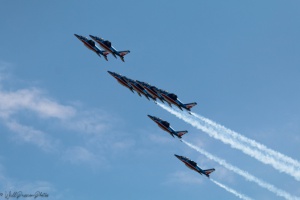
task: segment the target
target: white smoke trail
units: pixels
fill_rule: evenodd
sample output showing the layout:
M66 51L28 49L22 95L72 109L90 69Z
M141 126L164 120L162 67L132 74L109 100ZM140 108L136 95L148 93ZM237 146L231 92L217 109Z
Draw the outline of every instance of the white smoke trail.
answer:
M258 149L250 146L240 141L235 137L232 136L228 134L223 134L222 132L218 131L211 126L206 126L202 124L193 116L182 112L179 112L158 102L157 101L157 105L158 105L172 114L183 120L198 129L201 130L209 135L209 136L222 141L222 142L226 144L230 144L232 148L238 149L242 151L244 153L252 157L265 164L268 164L272 166L277 170L281 172L283 172L293 177L297 180L299 181L300 179L300 171L296 166L289 164L284 163L286 162L281 162L279 158L278 158L274 155L267 155Z
M228 134L232 137L237 139L238 140L243 142L262 151L266 154L273 156L285 163L296 167L300 170L300 162L279 152L270 149L264 145L257 142L231 130L213 121L195 113L192 113L192 114L203 122L208 126L214 127L217 131L222 132Z
M291 200L300 200L300 197L297 197L292 195L287 192L272 185L252 175L247 172L236 167L228 163L224 160L213 155L200 148L193 145L189 143L184 140L181 141L193 149L210 159L218 163L228 169L243 177L247 180L253 182L257 184L261 187L266 189L275 194L278 196L283 197L286 199Z
M220 187L233 194L241 199L248 200L252 200L251 198L234 190L235 189L232 189L225 185L220 183L219 182L214 180L210 178L211 181Z

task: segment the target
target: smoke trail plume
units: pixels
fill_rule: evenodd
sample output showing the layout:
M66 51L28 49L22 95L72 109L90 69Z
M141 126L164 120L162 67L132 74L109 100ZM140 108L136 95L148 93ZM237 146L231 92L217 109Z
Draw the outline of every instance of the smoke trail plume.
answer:
M210 179L211 181L220 187L233 194L241 199L246 200L252 200L251 198L246 196L246 195L240 193L232 189L227 186L226 186L223 184L219 183L219 182L212 179Z
M254 148L243 141L239 140L237 136L233 136L229 134L225 134L221 131L212 126L208 126L204 124L198 119L194 116L186 113L177 111L158 102L157 104L164 109L198 129L208 134L209 136L219 140L226 144L229 144L233 148L240 150L244 153L252 157L265 164L271 165L272 167L281 172L283 172L293 177L300 182L300 169L296 166L291 163L282 162L282 156L278 157L276 153L271 154L267 154L257 148Z
M186 144L186 145L200 153L210 159L216 162L226 168L243 177L247 180L253 182L257 184L261 187L266 189L275 194L288 200L300 200L300 197L297 197L292 195L287 192L272 185L254 176L249 173L234 166L228 163L224 160L213 155L200 148L193 145L189 143L184 140L181 141Z
M208 126L210 126L214 128L216 130L227 134L234 138L262 151L270 156L274 156L275 157L282 162L284 162L287 164L294 166L300 170L300 162L281 153L275 151L266 147L266 146L246 137L227 128L213 121L195 113L192 113L193 115L199 119Z

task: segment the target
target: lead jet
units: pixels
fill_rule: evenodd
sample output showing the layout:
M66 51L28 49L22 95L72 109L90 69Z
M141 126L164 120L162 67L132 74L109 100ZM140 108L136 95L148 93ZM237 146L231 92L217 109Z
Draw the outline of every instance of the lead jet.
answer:
M154 100L156 103L156 99L151 96L139 83L129 78L127 78L127 80L129 83L133 88L139 95L139 96L144 95L149 101L150 99L150 98Z
M168 91L163 90L159 90L159 91L161 95L169 104L171 107L171 104L173 104L177 106L178 108L182 110L182 108L186 109L190 113L191 110L190 109L196 105L198 104L196 102L185 104L182 103L178 98L176 94L167 92Z
M134 89L128 81L127 82L128 78L125 76L123 76L114 72L108 71L108 73L114 77L120 84L126 87L131 90L131 92L135 93L134 92Z
M162 97L158 91L159 89L154 86L151 85L145 82L137 81L135 82L139 83L142 87L143 85L143 87L152 97L156 99L156 98L160 99L160 101L164 103L164 98Z
M98 43L103 48L109 52L116 58L118 58L115 56L119 56L122 61L125 62L124 60L124 56L129 53L131 52L128 50L122 51L118 51L112 46L110 41L106 40L105 40L102 38L96 36L90 35L90 37Z
M215 170L214 168L210 169L203 170L198 166L196 162L193 161L186 157L182 156L181 156L174 154L179 160L183 162L186 166L202 175L203 174L209 178L210 173L214 172Z
M184 130L186 131L176 131L170 126L169 122L163 120L154 116L148 115L148 117L154 121L161 129L167 132L173 137L174 137L174 135L181 139L183 135L187 133L188 131Z
M81 42L83 42L86 47L93 51L100 57L101 57L101 54L106 60L107 61L108 61L107 57L107 53L108 54L110 53L107 51L103 51L101 50L96 46L94 41L93 40L89 40L89 39L85 37L80 35L74 34Z

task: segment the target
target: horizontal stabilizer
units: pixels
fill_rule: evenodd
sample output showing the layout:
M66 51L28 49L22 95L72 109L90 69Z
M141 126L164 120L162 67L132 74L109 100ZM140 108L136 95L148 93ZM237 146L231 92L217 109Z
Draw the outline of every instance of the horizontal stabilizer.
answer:
M189 131L184 130L186 131L178 131L176 132L179 138L180 138Z
M121 55L119 56L124 56L129 53L131 52L128 50L124 50L126 51L119 51L117 52Z
M184 104L187 109L189 110L193 107L197 105L197 103L195 102L192 103Z
M203 170L203 171L208 178L210 174L211 173L215 171L215 169L213 168L211 169Z

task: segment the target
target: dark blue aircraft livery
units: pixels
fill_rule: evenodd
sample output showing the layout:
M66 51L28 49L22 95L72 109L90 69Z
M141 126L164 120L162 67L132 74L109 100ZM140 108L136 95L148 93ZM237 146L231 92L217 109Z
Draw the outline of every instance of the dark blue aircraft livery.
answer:
M101 45L102 48L109 52L116 58L117 58L116 55L119 56L122 61L125 62L124 60L124 56L129 53L131 52L128 50L122 51L118 51L112 46L110 41L106 40L105 40L102 38L96 36L90 35L90 37L94 40L100 45Z
M169 122L163 120L154 116L148 115L148 117L154 121L161 129L167 132L173 137L174 137L174 135L181 139L183 135L187 133L188 131L184 130L186 131L176 131L170 126Z
M123 76L114 72L108 71L108 73L114 77L120 84L126 87L132 91L134 94L134 89L128 81L127 77L125 76Z
M136 82L140 84L143 88L144 87L145 90L147 90L147 92L151 95L153 99L157 99L156 98L160 99L161 102L164 103L164 98L162 97L158 91L160 90L157 87L153 86L148 83L140 81L137 80Z
M122 85L126 86L126 87L130 85L129 89L132 91L132 89L136 91L139 95L140 96L145 96L148 100L152 99L156 103L157 98L164 103L165 102L167 102L170 106L175 105L180 109L183 110L182 108L186 109L191 115L191 108L198 104L195 102L184 104L178 99L177 95L173 93L169 93L168 91L160 89L148 83L136 80L131 79L127 77L119 75L119 74L112 72L108 72L117 79ZM117 74L119 76L114 76L113 74Z
M89 49L93 51L100 57L101 57L101 54L106 60L107 61L108 61L107 57L107 53L108 54L110 53L107 51L103 51L101 50L96 46L94 41L93 40L89 40L89 39L85 37L80 35L74 34L80 41L84 43L85 46Z
M157 100L151 96L148 92L149 91L145 90L143 86L141 85L136 81L132 79L128 78L127 79L130 84L134 89L140 96L143 95L149 100L150 100L150 98L154 100L155 101Z
M193 107L198 104L196 102L185 104L182 103L178 98L176 94L167 92L168 91L163 90L159 90L159 91L161 95L169 104L171 107L171 104L176 105L179 109L183 110L181 109L183 108L190 112L192 107Z
M193 170L201 174L201 175L203 174L208 177L209 177L210 173L214 172L215 170L214 168L210 169L203 170L198 166L196 162L193 161L186 157L177 155L175 154L176 157L181 161L188 167Z

